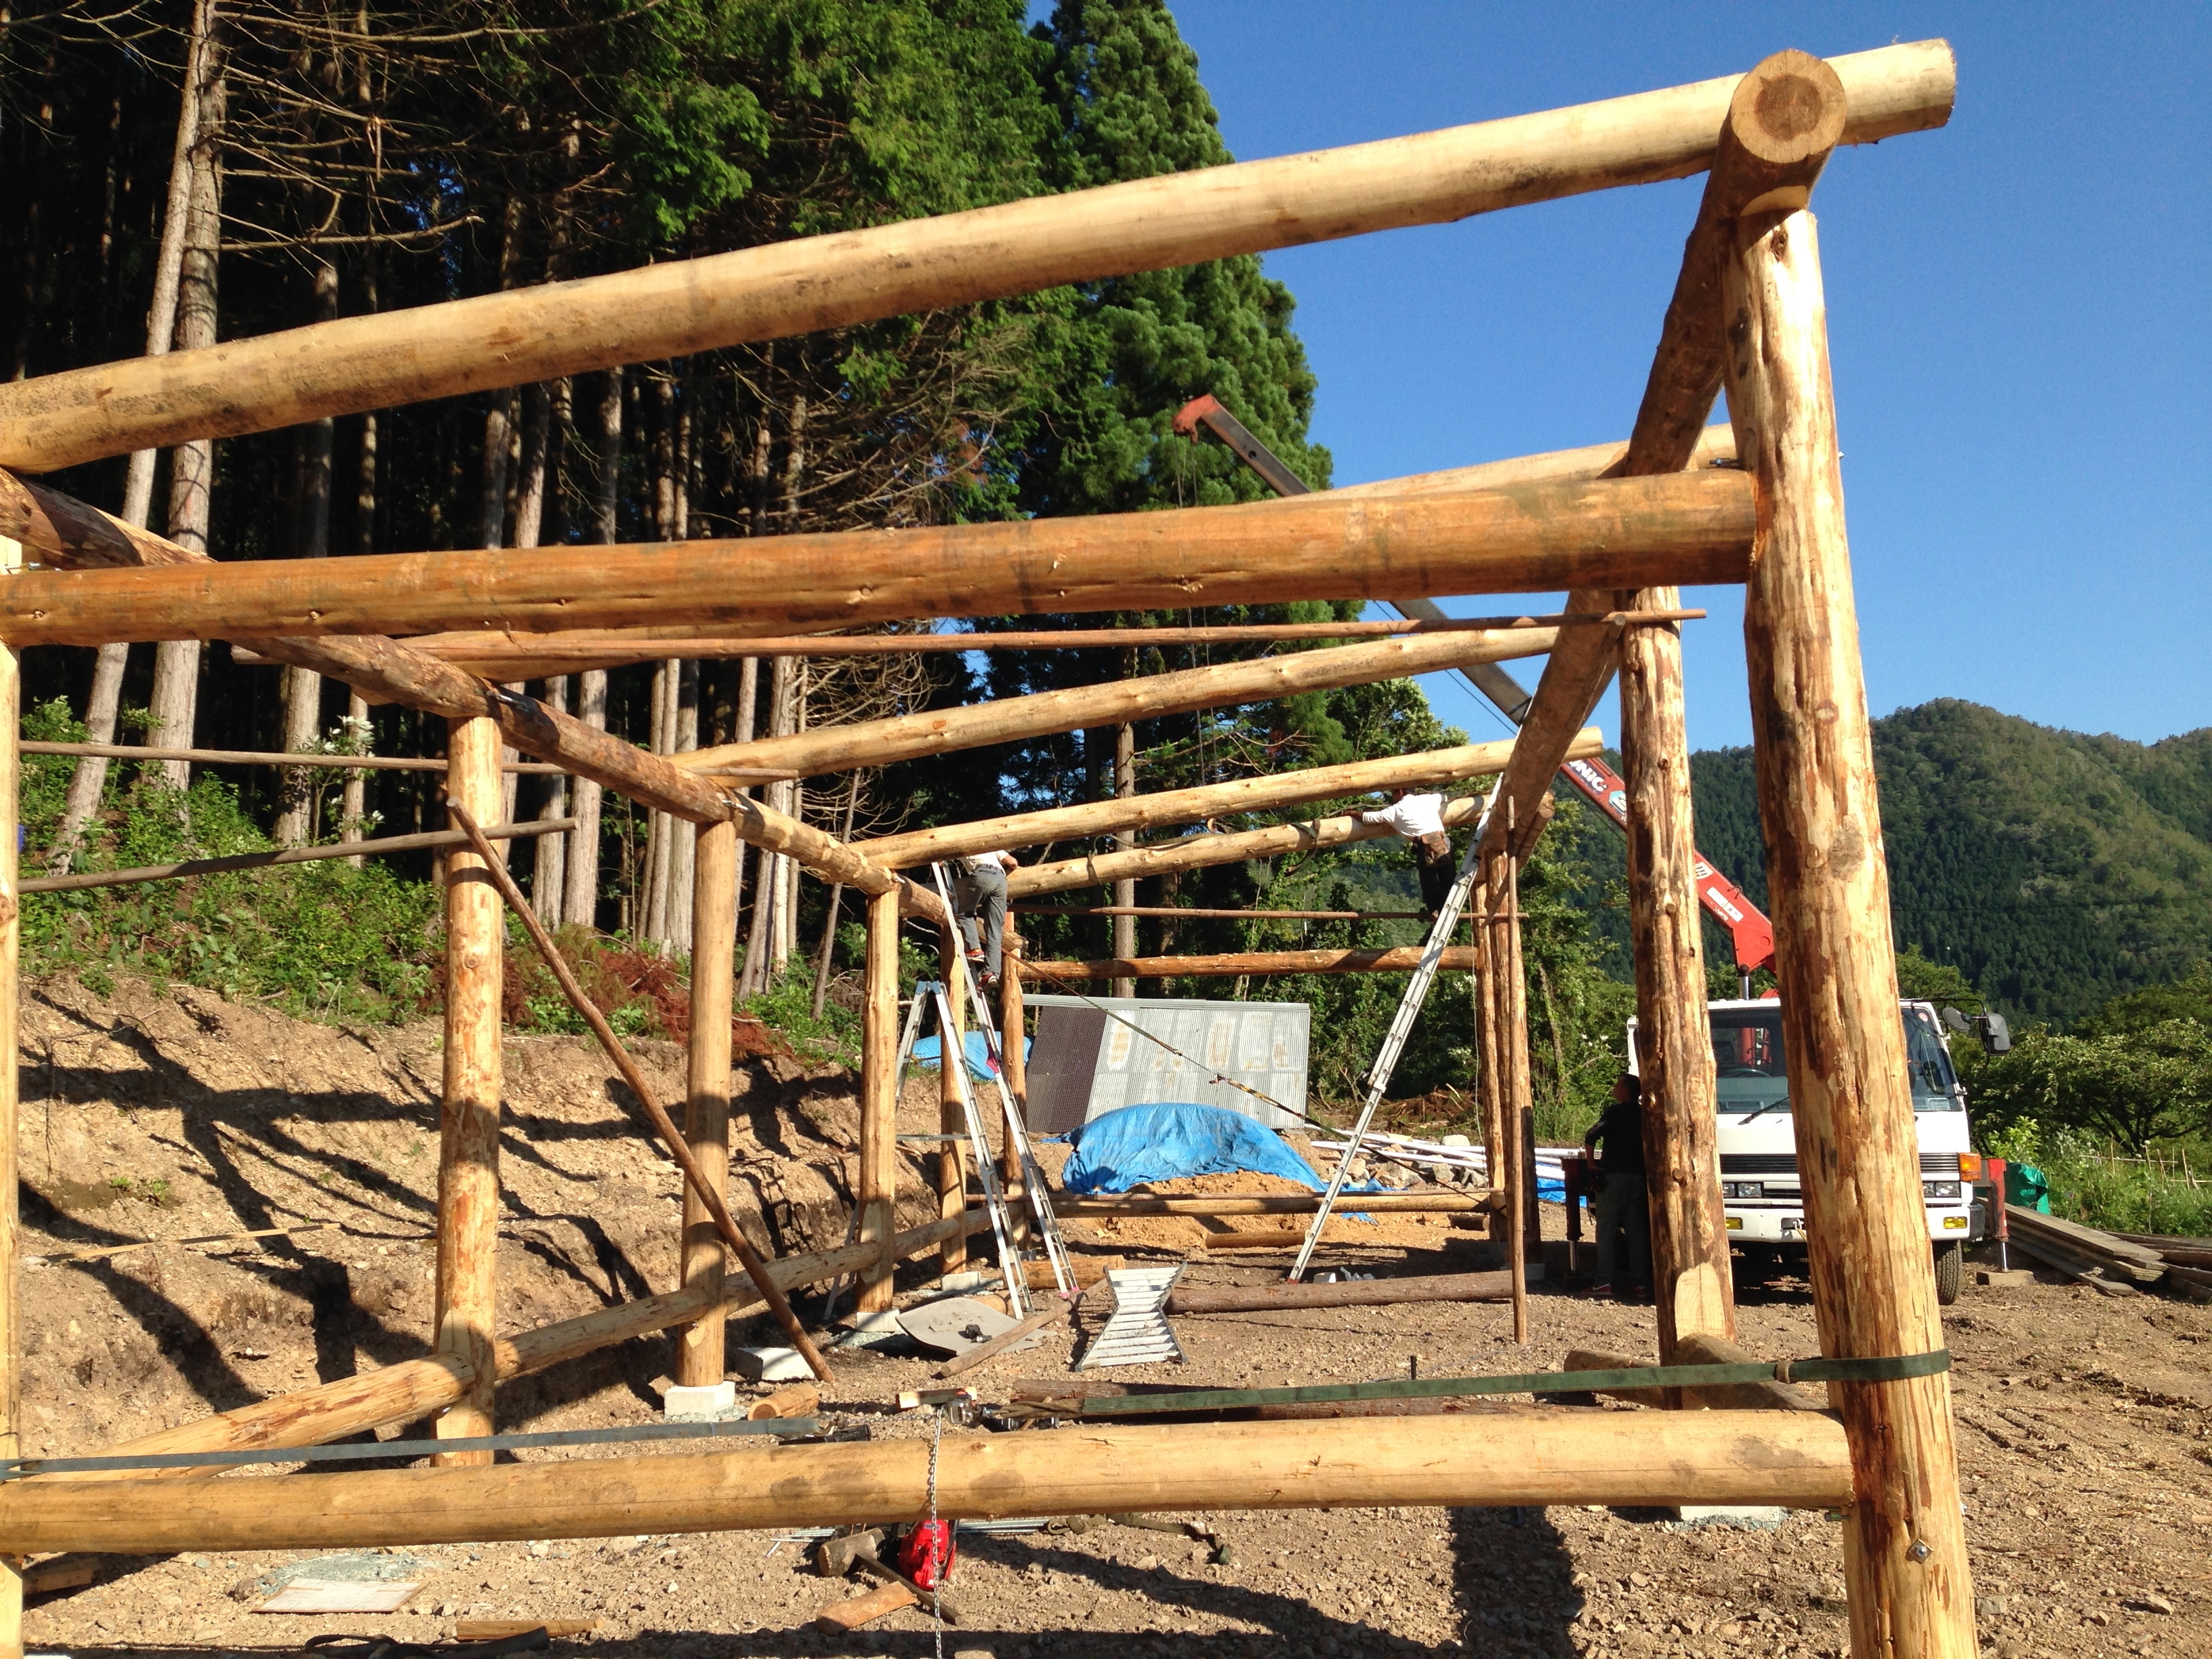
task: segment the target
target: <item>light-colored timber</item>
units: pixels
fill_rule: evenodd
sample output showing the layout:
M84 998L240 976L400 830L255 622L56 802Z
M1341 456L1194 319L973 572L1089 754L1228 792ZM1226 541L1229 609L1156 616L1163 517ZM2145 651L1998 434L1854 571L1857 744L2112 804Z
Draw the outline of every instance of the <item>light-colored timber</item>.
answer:
M1626 440L1499 459L1452 469L1337 487L1329 493L1339 496L1400 495L1408 497L1519 484L1615 475L1629 447ZM1686 467L1732 466L1735 458L1734 432L1725 422L1706 427ZM1615 623L1633 619L1607 611L1565 613Z
M939 1132L946 1137L937 1153L936 1185L939 1216L957 1214L966 1206L966 1121L960 1086L962 1072L954 1068L965 1066L965 999L962 993L968 978L961 968L965 949L958 926L950 923L939 930L939 975L951 1017L951 1030L939 1031ZM940 1273L949 1274L965 1267L967 1255L964 1235L948 1239L939 1255Z
M22 1365L18 1142L21 940L18 842L21 826L20 739L21 708L21 663L18 653L0 646L0 1054L9 1058L0 1068L0 1458L19 1456ZM16 1659L23 1653L24 1561L19 1555L0 1559L0 1655ZM21 558L21 547L12 539L0 538L0 583L10 580Z
M1225 977L1307 974L1390 973L1412 971L1419 965L1424 946L1406 946L1230 953L1213 955L1112 958L1083 961L1029 960L1022 972L1037 981L1067 982L1136 977ZM1451 946L1444 950L1440 967L1445 971L1467 971L1475 965L1473 946Z
M876 1252L861 1275L857 1306L861 1312L879 1311L892 1306L896 1162L896 1110L901 1082L896 1064L900 1030L898 957L900 909L896 891L871 896L866 901L859 1164L857 1239Z
M0 637L16 644L104 643L113 639L405 635L494 627L529 631L653 624L671 615L777 633L940 617L1152 609L1309 599L1741 582L1753 531L1749 485L1740 473L1718 470L1668 477L1564 481L1410 499L1339 499L1331 493L1243 505L923 527L532 550L526 558L501 550L27 572L0 591Z
M178 760L203 764L264 765L345 770L392 770L444 773L448 763L442 758L286 753L187 748L164 748L112 744L39 741L22 742L22 754L100 757L153 762ZM558 775L563 769L549 763L502 762L503 774Z
M501 1021L504 928L492 867L498 861L465 844L445 854L447 973L436 1249L435 1351L467 1370L472 1380L465 1394L435 1419L439 1439L492 1435L494 1369L490 1352L498 1316L495 1271L501 1206L498 1164L503 1066ZM501 816L501 738L493 720L475 718L449 723L447 793L457 830L468 817L488 822ZM489 1451L445 1454L447 1464L490 1464Z
M1204 822L1212 817L1416 785L1441 785L1495 773L1509 762L1515 743L1504 740L1266 775L1152 794L1109 799L897 835L853 844L855 854L883 868L899 868L996 848L1012 848L1121 830ZM1595 727L1583 729L1565 749L1569 755L1587 756L1601 752L1602 738Z
M676 656L700 659L749 656L838 657L1125 647L1151 648L1200 644L1262 644L1327 641L1510 629L1530 630L1591 625L1630 625L1703 619L1705 611L1680 610L1600 616L1555 614L1433 620L1421 618L1321 623L1238 624L994 631L904 632L854 635L725 636L666 630L580 630L548 634L480 632L417 636L410 644L488 678L506 680L615 667ZM234 648L234 660L253 661L250 647Z
M106 1447L101 1455L129 1455L306 1446L335 1442L381 1427L413 1421L461 1397L473 1374L451 1359L434 1357L404 1361ZM699 1292L682 1289L628 1302L496 1340L492 1354L500 1382L539 1372L598 1350L696 1320L706 1309ZM769 1276L784 1291L854 1273L874 1260L878 1247L871 1243L779 1259L769 1264ZM987 1212L978 1209L900 1234L893 1244L900 1261L935 1248L951 1230L970 1234L988 1228ZM222 1474L222 1466L88 1474L80 1480L172 1480ZM747 1279L726 1279L724 1310L732 1314L762 1304L761 1292Z
M1185 919L1291 920L1308 921L1401 921L1422 920L1425 911L1338 911L1255 908L1247 909L1142 905L1069 906L1022 905L1012 907L1018 914L1073 916L1149 916Z
M1397 832L1385 826L1365 823L1354 813L1251 830L1224 833L1203 832L1127 851L1103 854L1023 867L1008 875L1009 896L1018 898L1101 885L1121 879L1152 876L1389 837ZM1445 801L1442 816L1448 830L1466 827L1480 820L1481 800L1462 796Z
M187 439L226 436L1030 292L1061 284L1468 216L1606 188L1686 177L1709 166L1735 76L1371 143L1153 178L381 314L342 319L252 339L52 375L0 388L0 465L40 472ZM1851 143L1942 125L1951 109L1956 70L1948 44L1927 40L1834 59L1850 89Z
M708 1186L726 1198L729 1152L737 890L737 842L733 828L726 823L698 826L696 832L684 1140ZM714 1215L687 1179L682 1200L680 1282L705 1298L708 1310L682 1330L678 1344L676 1381L684 1387L714 1387L726 1376L722 1284L725 1273L725 1247Z
M1729 402L1740 446L1762 497L1760 557L1747 596L1745 626L1755 750L1798 1165L1804 1176L1809 1267L1824 1353L1835 1357L1912 1354L1943 1347L1896 997L1888 884L1853 596L1815 221L1804 210L1746 220L1725 270ZM1830 1388L1850 1439L1860 1499L1847 1514L1844 1562L1855 1651L1905 1659L1972 1659L1977 1651L1971 1574L1964 1541L1948 1376Z
M687 1206L695 1200L709 1226L739 1262L769 1306L791 1343L821 1381L830 1380L826 1363L767 1270L763 1259L740 1231L728 1210L724 1193L726 1180L698 1159L637 1064L584 988L535 910L465 809L454 802L451 814L476 844L481 869L531 940L542 962L554 975L571 1008L584 1022L623 1079L684 1180ZM722 1049L723 1139L726 1139L727 1048ZM734 941L734 894L724 912L731 924L726 933ZM726 872L734 885L734 845L727 854ZM726 994L720 1006L728 1010L731 999ZM711 981L716 972L711 962L707 969Z
M1056 1216L1072 1218L1174 1215L1199 1217L1313 1214L1319 1207L1320 1194L1213 1194L1164 1197L1137 1194L1092 1198L1056 1194L1052 1203ZM1356 1206L1360 1212L1380 1213L1477 1213L1493 1208L1498 1194L1459 1190L1356 1194Z
M1313 690L1360 684L1540 653L1553 648L1556 629L1449 632L1413 639L1397 638L1194 668L810 731L789 736L702 749L679 757L678 764L698 773L718 773L725 766L787 769L805 775L875 766L1039 736L1233 705L1270 702Z
M1498 1271L1326 1283L1279 1283L1251 1286L1179 1288L1171 1291L1164 1310L1170 1316L1271 1310L1297 1308L1375 1306L1413 1303L1507 1300L1510 1295L1510 1274ZM1292 1249L1303 1241L1303 1232L1292 1231L1289 1237ZM1364 1195L1346 1201L1364 1208ZM1218 1243L1224 1236L1213 1235L1207 1242Z
M1021 978L1022 944L1010 906L1003 936L998 1028L1000 1042L1000 1085L1013 1102L1020 1122L1028 1123L1026 1075L1026 1020ZM1030 1226L1024 1149L1002 1116L998 1175L1012 1219L1015 1241L1025 1246L1030 1240Z
M1824 1414L1774 1413L1537 1413L1163 1426L1087 1424L1079 1433L947 1434L936 1447L935 1512L945 1518L1319 1508L1345 1505L1777 1504L1820 1510L1852 1501L1843 1431ZM708 1454L520 1462L483 1469L382 1471L296 1475L280 1482L207 1480L174 1486L158 1506L106 1483L48 1480L9 1483L0 1492L0 1551L146 1553L264 1548L276 1537L295 1550L915 1522L930 1515L933 1442L924 1437Z

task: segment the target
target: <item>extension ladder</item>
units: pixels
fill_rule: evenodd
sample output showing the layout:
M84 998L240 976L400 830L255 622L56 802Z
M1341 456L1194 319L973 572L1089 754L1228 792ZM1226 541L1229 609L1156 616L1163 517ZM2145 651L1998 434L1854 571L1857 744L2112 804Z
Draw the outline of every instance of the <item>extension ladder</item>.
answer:
M1301 1280L1355 1160L1360 1155L1373 1116L1389 1087L1397 1063L1441 964L1443 953L1462 915L1479 869L1479 850L1503 782L1502 775L1488 796L1455 879L1431 929L1419 963L1409 979L1400 1004L1369 1074L1365 1098L1348 1144L1340 1149L1337 1165L1287 1278L1291 1283Z

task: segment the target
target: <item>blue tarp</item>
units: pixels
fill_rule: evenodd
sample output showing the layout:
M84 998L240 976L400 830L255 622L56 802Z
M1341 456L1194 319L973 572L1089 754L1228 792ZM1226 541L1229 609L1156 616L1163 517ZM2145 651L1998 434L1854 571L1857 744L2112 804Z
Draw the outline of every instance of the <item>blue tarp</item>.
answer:
M979 1082L991 1082L996 1079L996 1070L991 1061L987 1037L979 1029L963 1032L963 1041L969 1071L972 1079ZM938 1066L940 1042L937 1036L917 1038L912 1049L912 1058L915 1063L933 1070ZM1025 1055L1034 1045L1032 1040L1025 1048Z
M1156 1103L1126 1107L1101 1115L1067 1135L1074 1149L1060 1177L1067 1191L1077 1194L1125 1192L1142 1183L1211 1173L1248 1171L1285 1176L1317 1191L1324 1186L1308 1165L1273 1132L1250 1118L1224 1108L1189 1103Z

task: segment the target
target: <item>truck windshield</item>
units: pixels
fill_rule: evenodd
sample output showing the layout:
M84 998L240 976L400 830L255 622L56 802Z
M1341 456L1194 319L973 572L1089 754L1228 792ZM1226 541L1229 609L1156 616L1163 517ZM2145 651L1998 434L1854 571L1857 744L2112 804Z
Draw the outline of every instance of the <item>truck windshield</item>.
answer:
M1787 1110L1788 1086L1786 1060L1779 1006L1751 1009L1712 1009L1710 1017L1716 1064L1717 1109L1724 1116ZM1916 1111L1959 1109L1949 1061L1936 1030L1920 1011L1908 1008L1902 1014L1908 1073Z

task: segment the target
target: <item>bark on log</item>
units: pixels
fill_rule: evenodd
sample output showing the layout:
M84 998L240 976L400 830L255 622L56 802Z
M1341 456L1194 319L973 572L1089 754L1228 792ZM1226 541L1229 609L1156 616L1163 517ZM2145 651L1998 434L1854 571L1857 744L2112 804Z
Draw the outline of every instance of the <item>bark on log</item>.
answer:
M447 973L436 1267L436 1349L472 1378L465 1395L437 1418L438 1438L483 1437L494 1433L492 1343L497 1326L496 1262L501 1205L498 1166L502 1075L503 927L501 899L483 856L469 846L446 853ZM447 794L454 806L484 822L501 817L501 744L492 720L455 720L449 725ZM465 1450L441 1458L447 1464L490 1464L490 1452Z
M185 1550L303 1549L762 1529L920 1521L934 1510L942 1518L1352 1506L1650 1505L1692 1503L1834 1508L1852 1501L1843 1432L1822 1414L1765 1413L1558 1413L1156 1427L1088 1425L1080 1434L954 1434L935 1446L927 1438L434 1469L295 1475L281 1481L204 1480L172 1486L158 1506L108 1484L58 1480L12 1482L0 1491L0 1551L167 1553Z
M1022 294L1063 284L1431 222L1606 188L1686 177L1708 166L1736 77L1729 77L1362 145L1163 176L406 310L337 320L163 357L105 365L0 388L0 464L41 471L179 441L268 430L315 420ZM1948 45L1928 40L1836 58L1850 94L1850 143L1940 126L1948 118L1956 75Z
M1024 963L1023 971L1035 980L1060 983L1134 977L1153 978L1358 973L1410 972L1419 965L1424 946L1410 945L1374 949L1235 953L1206 956L1112 958L1079 962L1033 961ZM1445 971L1466 971L1474 967L1474 947L1452 946L1443 951L1441 965Z
M1753 528L1749 486L1738 472L1717 471L1658 478L1574 480L1401 501L1312 495L1291 500L1148 513L562 550L454 551L23 574L0 592L0 636L20 645L142 639L418 634L493 626L529 631L711 622L736 633L857 626L919 617L1144 609L1418 593L1537 592L1741 581Z
M736 915L736 839L732 827L724 823L697 829L684 1138L704 1177L716 1192L726 1193L729 1153ZM683 1330L678 1344L677 1381L684 1387L711 1387L725 1380L724 1245L713 1212L686 1182L681 1223L681 1282L706 1299L708 1310Z
M18 1165L18 1119L20 1102L21 940L18 843L21 825L20 736L22 704L20 653L0 646L0 1046L9 1062L0 1066L0 1458L19 1456L22 1364ZM0 1564L0 1651L15 1659L22 1653L23 1564L19 1558ZM0 539L0 580L21 562L22 549L11 539Z
M678 763L694 772L716 773L725 767L769 768L806 775L870 767L1040 736L1243 703L1271 702L1307 691L1368 684L1550 651L1557 630L1533 629L1441 634L1409 639L1400 638L1224 664L810 731L790 737L722 745L684 755Z
M1919 1175L1917 1139L1899 1020L1888 884L1853 595L1814 220L1804 211L1746 219L1725 274L1729 401L1741 448L1760 495L1760 553L1747 593L1745 623L1755 750L1798 1166L1804 1176L1809 1267L1823 1353L1839 1358L1916 1354L1944 1346ZM1971 1659L1977 1651L1971 1574L1963 1534L1948 1376L1830 1387L1850 1442L1858 1498L1845 1518L1844 1559L1854 1650L1906 1659Z
M863 1044L857 1202L860 1212L857 1238L876 1252L863 1271L856 1306L862 1312L880 1311L891 1306L895 1290L891 1249L896 1191L896 1111L902 1084L896 1064L900 1030L898 956L900 917L897 894L872 895L867 902L864 976Z
M1499 741L1266 775L1126 799L1113 799L855 842L854 852L884 868L897 868L997 848L1009 848L1122 830L1200 823L1212 817L1419 784L1446 784L1497 771L1509 763L1515 744ZM1565 750L1570 756L1598 754L1602 735L1595 728L1585 728Z
M1288 1283L1246 1287L1177 1289L1170 1292L1165 1311L1170 1315L1220 1313L1303 1308L1379 1306L1408 1303L1494 1301L1510 1297L1510 1273L1498 1271L1334 1283ZM1352 1194L1343 1200L1345 1208L1355 1212L1366 1202L1364 1195Z

